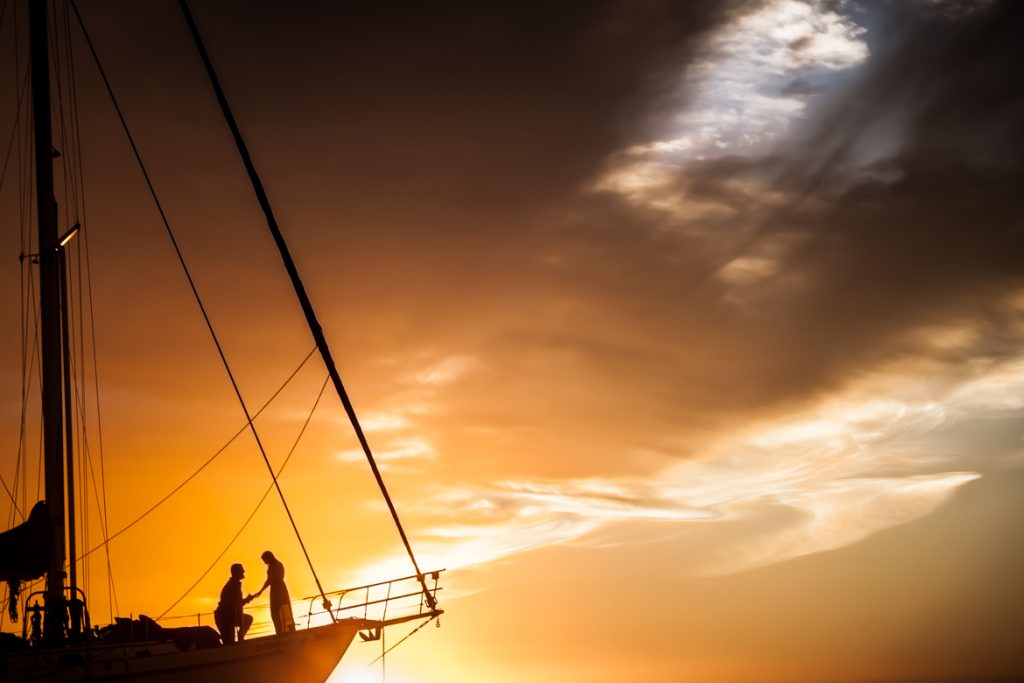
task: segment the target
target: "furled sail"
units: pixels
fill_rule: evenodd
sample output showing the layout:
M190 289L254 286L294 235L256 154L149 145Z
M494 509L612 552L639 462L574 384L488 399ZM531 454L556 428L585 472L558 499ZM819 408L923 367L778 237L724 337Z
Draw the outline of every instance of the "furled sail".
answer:
M16 620L16 611L17 597L22 581L28 581L41 577L48 569L52 542L49 515L45 501L40 501L33 508L27 520L21 524L5 532L0 532L0 581L8 581L10 601L9 608L12 620Z

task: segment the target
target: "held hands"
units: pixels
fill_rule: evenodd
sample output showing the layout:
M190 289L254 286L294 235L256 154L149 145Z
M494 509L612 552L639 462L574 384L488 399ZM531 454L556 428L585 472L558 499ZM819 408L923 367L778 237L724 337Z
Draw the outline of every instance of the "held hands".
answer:
M250 602L258 596L258 594L254 595L253 594L249 594L243 599L242 604L244 605L248 604Z

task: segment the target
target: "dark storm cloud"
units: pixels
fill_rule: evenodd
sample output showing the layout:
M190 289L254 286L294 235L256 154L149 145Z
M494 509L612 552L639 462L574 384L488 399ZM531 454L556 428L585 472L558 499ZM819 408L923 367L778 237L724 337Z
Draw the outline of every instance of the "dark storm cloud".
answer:
M1015 74L1024 60L1022 5L1006 2L955 17L922 3L883 3L872 8L881 24L873 55L859 82L809 124L813 133L764 159L733 158L691 163L679 172L680 197L728 208L726 214L676 219L605 196L578 201L566 228L548 237L542 248L554 255L549 266L522 270L539 290L559 293L556 301L530 296L532 321L511 338L507 366L531 372L522 360L541 353L562 361L547 378L561 385L559 398L539 397L535 405L570 403L615 425L616 416L631 415L633 433L621 437L651 446L663 435L709 428L809 400L870 369L920 355L955 364L971 357L1004 358L1018 352L1017 315L1007 301L1024 283L1019 256L1022 251L1022 86ZM775 263L774 274L745 285L725 282L720 270L736 258L766 255ZM919 329L969 323L978 334L971 348L939 351ZM899 125L895 144L878 153L873 132L880 126ZM758 190L770 177L787 201L780 205ZM587 377L579 396L564 388ZM504 301L515 309L515 294Z
M313 123L307 134L329 135L319 146L333 150L330 176L359 203L388 192L392 204L457 203L464 211L520 209L577 187L607 156L643 133L635 127L637 116L659 98L669 94L696 41L742 3L731 0L695 2L313 3L283 13L258 6L239 13L229 5L197 6L197 18L208 26L211 42L219 36L223 55L246 54L246 63L224 63L239 96L251 100L269 124L281 124L282 136L314 151L317 144L285 126L298 112ZM224 38L261 46L258 51L235 50Z
M837 363L844 355L861 356L877 344L883 354L892 335L921 322L971 317L1000 306L1002 297L1021 285L1024 272L1015 256L1024 244L1022 203L1017 189L1024 178L1024 89L1019 77L1019 65L1024 62L1024 46L1018 38L1024 25L1024 5L1005 1L953 21L917 3L887 4L878 50L862 82L821 121L807 147L797 148L797 158L808 164L792 173L790 188L798 193L810 186L809 197L794 211L784 210L768 219L766 232L799 229L810 238L786 260L781 272L802 274L808 284L800 300L785 302L786 313L814 330L815 343L804 348L832 349ZM880 125L898 126L900 142L863 175L856 173L857 159L872 154L874 127Z
M1024 20L1021 5L1007 2L983 4L974 13L950 19L943 13L934 13L934 3L879 3L872 58L867 74L820 122L806 147L817 150L816 167L843 162L861 146L872 146L874 137L886 126L902 138L897 160L966 164L973 168L1019 164L1024 135L1019 123L1024 103L1018 65L1024 51L1018 38Z
M1007 326L995 303L1017 278L1019 154L1019 86L1010 73L1020 61L1020 10L1008 2L951 19L928 2L871 4L873 54L856 86L802 127L813 133L764 159L731 158L692 163L679 172L680 197L725 210L681 219L588 191L614 158L634 143L650 141L651 127L688 102L677 86L708 33L761 3L724 2L468 3L464 5L304 4L282 13L234 4L205 3L194 8L256 156L307 269L349 358L374 358L393 352L406 359L458 353L482 360L448 407L472 425L528 425L540 431L508 444L509 454L535 445L563 451L567 470L577 461L614 463L626 445L680 452L675 439L812 398L863 368L917 350L905 339L908 328L965 316L983 320L991 332ZM776 273L746 286L723 281L720 271L737 257L766 255L777 264ZM880 131L895 130L899 144L873 159L870 173L855 173ZM378 373L360 384L371 395L391 389ZM762 191L772 178L783 205ZM1013 336L987 335L1006 351ZM503 455L482 441L479 451Z
M375 210L385 207L423 210L423 204L458 205L464 212L520 210L576 188L607 156L643 135L636 122L658 99L668 97L699 39L746 4L737 0L705 0L686 2L608 0L601 2L321 2L299 3L286 9L268 3L198 2L193 10L255 152L271 170L280 156L302 154L312 172L301 180L320 199L328 190L358 210L372 202ZM200 108L211 97L180 18L172 6L131 6L110 2L85 9L87 22L93 25L102 54L110 59L126 89L137 85ZM143 55L147 27L163 52ZM155 105L145 115L160 115Z
M731 158L692 163L680 171L680 196L726 211L681 219L586 192L614 157L634 143L649 141L650 125L687 104L679 80L709 32L761 3L526 3L451 6L309 5L278 21L247 11L244 26L232 28L223 5L198 13L212 41L218 29L265 46L245 67L227 61L223 68L261 123L281 132L253 138L273 155L276 146L330 152L288 190L330 200L347 228L318 237L352 287L369 273L363 299L392 309L387 319L375 310L347 311L372 331L349 335L354 355L361 343L453 350L484 359L454 411L475 424L530 424L547 431L534 441L561 444L569 468L574 458L610 461L625 443L655 448L681 431L692 433L814 397L866 367L916 351L906 333L918 326L986 314L985 325L1003 325L996 302L1017 278L1019 134L1020 91L1011 71L1020 61L1020 8L1008 2L951 19L930 2L865 4L872 23L872 56L859 81L802 127L811 133L764 159ZM746 286L724 282L719 272L735 258L768 254L777 265L775 274ZM312 24L330 39L294 40ZM782 206L761 190L773 178ZM875 141L896 138L898 145L881 149ZM297 115L307 125L284 129ZM591 438L594 419L606 430Z
M695 2L327 3L299 3L287 9L262 3L196 2L193 10L285 228L314 283L319 271L331 280L324 290L346 296L346 319L371 318L393 305L410 336L468 314L507 294L508 284L530 274L535 252L545 241L537 216L558 206L597 173L607 156L643 135L636 120L668 95L699 39L742 4L732 0ZM195 230L203 246L244 244L253 252L261 243L231 232L236 223L255 222L251 200L181 19L171 5L106 2L81 8L147 158L153 163L161 193L176 212L183 231ZM350 299L368 290L376 295L361 312ZM209 270L222 279L233 263L220 261ZM467 280L476 283L477 297L463 292ZM247 213L223 205L235 200ZM306 256L302 245L316 245Z

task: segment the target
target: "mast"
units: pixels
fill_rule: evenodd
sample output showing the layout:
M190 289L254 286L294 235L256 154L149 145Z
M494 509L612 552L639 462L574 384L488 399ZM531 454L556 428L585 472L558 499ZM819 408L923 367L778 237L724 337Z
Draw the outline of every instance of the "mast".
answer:
M56 201L54 193L46 0L29 0L29 23L37 214L40 299L43 443L45 490L51 525L51 550L46 585L45 639L52 643L63 640L64 600L65 528L62 393L62 354L60 304L60 262L57 249L58 242Z

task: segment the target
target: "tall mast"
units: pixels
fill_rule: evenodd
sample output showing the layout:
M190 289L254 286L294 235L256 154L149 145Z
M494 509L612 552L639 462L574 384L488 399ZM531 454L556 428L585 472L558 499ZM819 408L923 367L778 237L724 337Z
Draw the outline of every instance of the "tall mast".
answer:
M60 301L60 288L56 199L54 193L48 48L47 7L46 0L30 0L29 7L30 50L36 185L40 298L43 440L45 487L45 495L51 519L51 557L47 574L44 637L51 642L63 639L65 539L64 476L62 425L62 367Z

